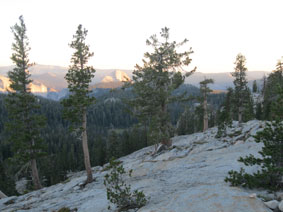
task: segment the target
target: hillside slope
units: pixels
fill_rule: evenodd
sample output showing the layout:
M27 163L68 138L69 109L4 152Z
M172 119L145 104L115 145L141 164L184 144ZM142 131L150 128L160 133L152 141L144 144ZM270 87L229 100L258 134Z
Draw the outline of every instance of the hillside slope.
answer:
M120 159L123 163L125 169L133 169L133 175L131 179L127 179L127 183L131 184L133 189L141 189L150 199L147 205L137 211L140 212L253 212L266 212L271 211L265 206L261 200L251 194L258 191L251 191L240 188L232 187L223 181L230 169L239 170L242 164L238 163L237 160L240 156L244 156L250 154L258 155L257 152L261 149L261 145L254 142L252 137L257 131L262 130L264 123L259 121L251 121L238 128L235 121L232 128L228 130L228 134L227 138L215 139L217 128L212 128L204 133L198 133L190 135L175 137L173 139L173 148L162 152L156 156L150 156L154 147L148 147L133 153ZM67 182L59 184L23 195L18 197L11 197L0 200L0 211L6 212L11 211L56 211L63 207L68 207L72 209L77 209L81 212L106 212L109 203L106 197L106 192L103 182L104 176L108 171L103 171L103 167L94 167L93 171L96 181L81 189L80 186L84 181L86 177L85 172L81 172L72 174ZM253 168L246 171L254 171L257 169Z

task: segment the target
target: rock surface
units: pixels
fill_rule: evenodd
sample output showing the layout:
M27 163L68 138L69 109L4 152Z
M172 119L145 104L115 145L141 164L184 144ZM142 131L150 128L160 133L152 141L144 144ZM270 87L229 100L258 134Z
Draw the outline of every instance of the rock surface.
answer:
M258 192L235 187L231 187L223 181L230 169L239 170L243 165L236 160L241 156L245 156L251 154L258 156L257 152L261 149L261 145L254 142L252 137L258 130L262 130L263 122L255 121L251 121L239 127L235 121L232 128L227 130L227 138L215 139L217 128L212 128L204 133L197 133L192 135L173 137L173 146L167 150L161 151L158 155L152 156L153 147L148 147L133 153L120 159L123 163L126 170L133 169L132 178L125 180L131 185L133 189L143 190L147 197L150 197L148 204L137 211L140 212L254 212L271 212L262 201L252 194ZM108 172L103 170L103 167L94 167L93 171L96 181L83 188L79 186L86 179L85 172L80 172L72 174L67 182L55 185L17 197L13 197L5 198L0 200L0 211L4 212L13 211L56 211L63 207L68 207L71 209L76 209L81 212L107 212L109 203L106 197L106 190L103 184L104 175ZM253 172L257 170L257 167L249 167L246 172Z
M281 200L281 201L278 206L278 208L281 209L279 210L283 212L283 200Z
M0 191L0 199L8 197L4 194L4 193Z
M265 202L265 205L271 209L273 209L273 210L277 208L279 204L280 203L276 200L270 200L272 201Z

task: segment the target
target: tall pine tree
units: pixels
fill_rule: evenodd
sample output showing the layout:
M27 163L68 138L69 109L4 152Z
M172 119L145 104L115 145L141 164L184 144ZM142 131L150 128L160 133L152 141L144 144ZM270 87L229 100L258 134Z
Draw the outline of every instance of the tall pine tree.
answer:
M42 150L44 149L42 140L40 134L40 130L44 125L44 118L36 113L39 107L37 99L31 92L30 85L32 81L30 78L29 68L33 65L29 61L28 57L30 49L27 35L26 34L26 27L22 16L19 17L20 23L15 25L11 28L14 36L15 41L12 45L13 52L11 59L16 66L13 70L8 72L8 76L11 84L6 102L6 106L9 116L9 121L6 126L10 134L10 140L13 145L14 159L19 162L24 163L30 163L31 166L33 183L35 189L41 189L41 185L37 167L36 159L43 155Z
M135 97L131 104L137 117L141 121L146 121L149 127L148 131L150 143L161 143L170 147L171 143L170 137L173 130L170 121L168 109L168 104L181 98L172 95L172 92L184 83L184 79L195 71L196 68L184 75L182 73L184 67L188 66L191 62L190 56L193 52L191 48L187 51L180 53L177 52L178 47L184 45L187 41L187 39L179 43L175 41L169 43L169 29L165 27L162 29L160 34L163 41L159 41L156 35L151 36L145 43L153 48L153 53L146 52L144 55L143 66L136 65L136 69L133 73L133 83L131 84Z
M88 145L87 132L87 108L95 101L94 97L90 97L90 93L89 86L91 80L94 76L95 71L92 66L87 66L88 61L93 55L85 41L87 34L87 30L82 28L82 25L79 25L75 35L73 36L73 40L69 46L75 50L72 56L71 61L72 65L70 65L69 69L65 77L68 83L70 94L68 98L63 100L62 102L64 106L64 117L71 121L71 129L74 133L77 138L82 141L85 168L87 173L87 178L86 183L89 183L93 181L90 160Z
M238 119L238 120L240 124L243 120L243 114L245 109L245 105L246 103L249 99L249 92L247 92L248 88L247 87L246 73L247 69L245 65L246 65L246 58L242 54L238 54L236 58L235 65L235 70L232 74L233 78L234 76L235 78L233 82L235 87L234 91L234 95L235 101L237 107Z

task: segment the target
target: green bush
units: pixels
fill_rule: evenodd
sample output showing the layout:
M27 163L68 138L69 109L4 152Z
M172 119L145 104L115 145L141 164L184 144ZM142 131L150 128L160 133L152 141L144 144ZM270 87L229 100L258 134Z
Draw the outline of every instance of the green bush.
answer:
M148 201L143 192L143 191L134 190L132 193L131 188L131 186L126 184L123 178L126 174L127 174L131 177L132 171L131 169L128 173L126 173L126 172L123 166L120 161L115 161L113 158L112 161L111 159L107 168L112 171L110 171L110 173L105 175L104 184L106 186L107 194L107 199L112 203L116 205L119 210L120 211L124 211L130 209L139 208L145 205Z

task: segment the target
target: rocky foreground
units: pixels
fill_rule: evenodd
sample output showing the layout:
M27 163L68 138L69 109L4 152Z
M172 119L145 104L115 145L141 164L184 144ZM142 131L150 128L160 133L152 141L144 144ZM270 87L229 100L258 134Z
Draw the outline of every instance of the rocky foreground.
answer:
M268 194L264 191L250 190L235 187L231 187L223 181L230 169L239 170L242 164L236 161L241 156L245 156L251 154L258 155L257 151L261 150L261 145L254 142L253 135L264 127L264 122L256 121L251 121L238 128L237 122L233 122L233 127L229 129L227 137L219 139L214 138L217 132L217 128L211 128L207 132L184 136L174 137L172 149L162 151L157 156L152 156L153 147L148 147L133 153L120 159L123 163L126 170L133 169L133 173L132 178L127 179L127 183L131 184L132 188L142 190L150 199L147 205L136 211L141 212L265 212L272 211L263 202L260 197ZM62 183L17 197L9 197L0 200L0 211L4 212L17 211L57 211L62 208L65 207L82 212L101 212L112 211L107 209L109 204L106 195L106 190L103 184L104 176L107 172L101 167L93 167L93 173L96 181L81 188L81 186L86 178L85 172L73 173L65 183ZM256 171L257 167L250 167L247 172ZM115 207L111 206L114 212Z

